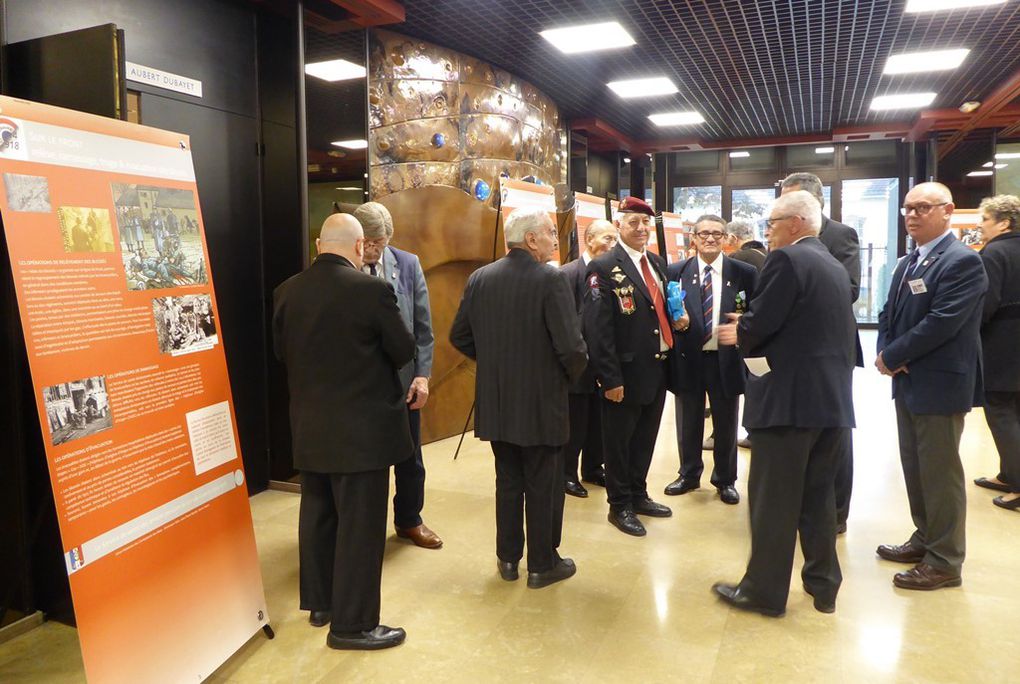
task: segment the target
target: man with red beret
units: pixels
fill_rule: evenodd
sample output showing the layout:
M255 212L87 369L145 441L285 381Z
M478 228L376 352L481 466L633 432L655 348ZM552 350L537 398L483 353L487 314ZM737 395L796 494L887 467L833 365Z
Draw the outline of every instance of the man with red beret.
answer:
M682 331L690 322L686 316L671 325L665 303L666 264L661 257L645 250L650 231L654 230L653 211L647 203L635 197L628 197L621 202L616 223L621 241L611 250L589 263L584 308L584 333L589 349L589 364L599 385L602 396L602 420L607 494L610 508L609 521L626 534L643 537L647 532L637 516L671 517L671 509L649 499L646 480L659 427L666 391L667 362L673 343L673 327Z

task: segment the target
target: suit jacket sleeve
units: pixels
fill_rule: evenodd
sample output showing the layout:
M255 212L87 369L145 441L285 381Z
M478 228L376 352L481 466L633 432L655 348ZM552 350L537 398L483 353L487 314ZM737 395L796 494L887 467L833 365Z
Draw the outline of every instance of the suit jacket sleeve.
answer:
M847 271L850 278L852 303L857 301L860 291L861 265L859 238L856 231L846 231L846 240L836 258L841 262Z
M1005 271L1005 265L1003 261L1006 255L994 249L990 250L986 247L981 256L988 280L988 288L985 296L982 320L983 325L988 323L997 311L1001 303L1001 293Z
M581 334L573 297L566 274L550 270L552 275L543 301L544 315L546 326L549 331L554 349L572 385L580 378L587 364L587 349Z
M987 278L980 258L975 252L958 259L956 263L947 266L938 282L927 313L920 321L904 334L889 342L882 352L884 364L891 369L896 369L924 356L956 336L967 319L967 313L979 305L987 287Z
M740 317L737 329L739 343L745 356L752 356L782 327L794 305L797 297L797 276L788 255L781 250L776 250L769 255L761 272L753 299L750 303L749 311Z
M584 337L588 344L591 369L603 390L623 386L623 377L616 349L613 319L614 296L609 282L601 273L595 261L588 266L584 307Z
M415 342L413 337L406 327L401 316L397 303L396 296L390 285L378 279L374 279L369 283L377 300L377 306L373 308L377 313L377 323L382 342L383 349L397 370L401 368L414 358L415 350Z
M414 377L429 377L432 371L434 348L434 337L431 320L429 294L423 271L418 257L414 256L413 266L415 271L413 323L416 350L414 370Z
M453 347L470 359L476 359L475 343L469 317L471 294L474 278L474 273L468 281L450 331L450 341Z

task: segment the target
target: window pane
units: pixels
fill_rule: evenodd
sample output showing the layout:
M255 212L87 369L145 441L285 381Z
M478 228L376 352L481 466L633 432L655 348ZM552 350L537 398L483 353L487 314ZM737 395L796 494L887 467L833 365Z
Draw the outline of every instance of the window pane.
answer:
M767 219L776 195L774 187L758 188L736 189L732 190L732 219L740 218L750 221L755 231L755 238L760 241L764 240L764 233Z
M994 170L994 194L1011 194L1016 195L1020 194L1020 156L1015 157L1006 155L1020 155L1020 143L997 144L995 149L996 155L1005 155L996 157L993 163L997 166Z
M747 156L729 156L729 167L733 171L768 170L776 168L775 147L766 147L749 150L735 151L734 153Z
M787 166L790 172L797 171L806 167L834 167L835 151L835 145L813 145L798 145L786 147L787 161ZM820 150L832 150L827 152L820 152Z
M680 214L685 224L692 224L700 216L706 214L722 215L722 204L721 200L722 186L710 186L678 187L673 189L674 195L674 213Z
M678 173L702 172L715 171L719 171L719 153L716 151L699 151L695 152L678 152L673 155L674 170Z
M882 163L896 164L897 156L897 142L893 140L887 141L873 141L845 144L846 166Z
M896 233L898 229L898 178L879 178L875 179L847 180L842 182L842 222L854 228L860 237L862 270L860 295L854 307L858 322L875 323L878 319L878 314L885 302L896 261Z

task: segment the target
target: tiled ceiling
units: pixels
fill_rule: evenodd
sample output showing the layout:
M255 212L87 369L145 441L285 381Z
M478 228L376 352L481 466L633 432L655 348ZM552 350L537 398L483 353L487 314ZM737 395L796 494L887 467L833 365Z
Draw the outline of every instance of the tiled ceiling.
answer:
M940 95L932 107L956 107L965 100L981 99L1020 68L1020 2L1013 0L1001 6L905 15L906 0L505 0L496 3L476 0L403 0L407 22L386 27L477 56L532 82L556 100L567 119L597 117L635 140L650 141L692 135L707 140L782 137L826 132L838 127L913 120L916 111L870 112L869 105L874 96L932 90ZM564 56L538 35L542 29L617 20L638 40L635 46L610 51ZM881 72L887 57L899 52L968 47L972 51L962 66L952 72L884 77ZM605 86L608 81L666 74L681 88L677 95L622 101ZM707 122L698 126L660 129L648 122L647 114L680 109L701 111Z

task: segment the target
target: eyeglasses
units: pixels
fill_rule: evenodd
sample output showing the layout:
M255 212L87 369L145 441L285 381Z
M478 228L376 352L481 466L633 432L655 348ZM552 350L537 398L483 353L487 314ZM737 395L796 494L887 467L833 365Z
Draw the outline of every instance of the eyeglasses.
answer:
M772 228L775 223L782 220L796 216L791 214L792 215L787 215L766 219L766 224L768 228Z
M906 216L913 212L920 216L924 216L928 214L936 207L947 205L950 202L943 202L935 204L921 203L904 205L900 210L901 215Z
M718 241L725 237L726 233L719 231L703 231L699 232L694 233L699 239L706 240L710 239Z

